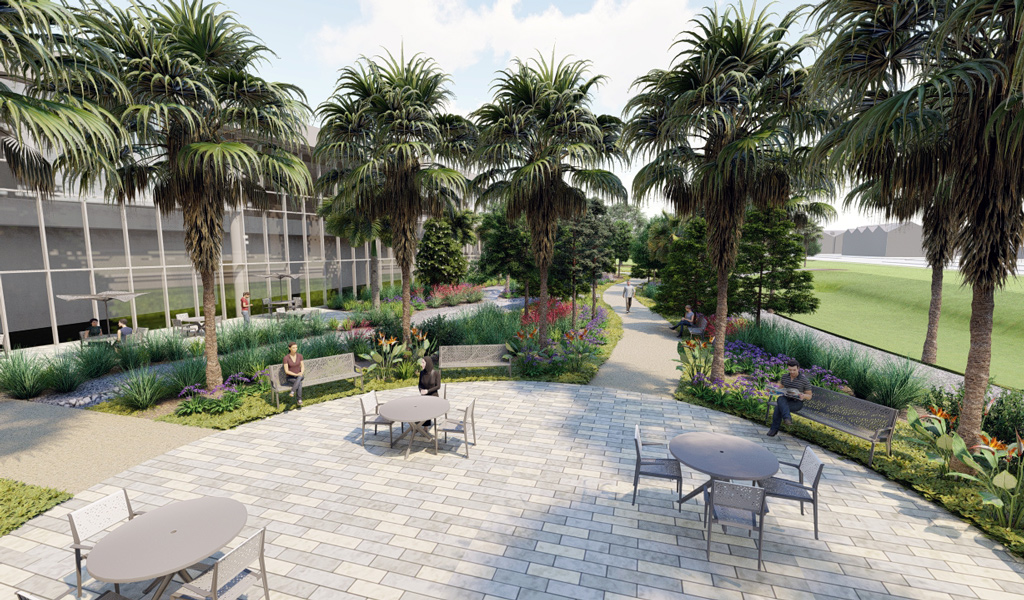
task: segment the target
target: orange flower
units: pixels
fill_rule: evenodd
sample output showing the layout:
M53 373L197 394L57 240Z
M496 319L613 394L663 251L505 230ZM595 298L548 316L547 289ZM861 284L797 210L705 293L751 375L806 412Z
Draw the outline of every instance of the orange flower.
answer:
M1006 450L1007 446L1006 444L993 437L989 437L982 433L981 437L984 445L994 450Z
M952 416L941 408L933 406L929 406L929 411L935 416L947 420L951 422L955 422L957 417Z
M695 349L696 347L696 343L691 339L685 342L686 345L691 349Z

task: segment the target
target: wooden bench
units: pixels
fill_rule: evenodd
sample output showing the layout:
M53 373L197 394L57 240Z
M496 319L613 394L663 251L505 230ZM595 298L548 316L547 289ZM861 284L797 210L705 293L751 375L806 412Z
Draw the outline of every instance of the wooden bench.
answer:
M510 377L512 373L512 366L511 361L507 361L502 357L509 352L504 344L494 344L490 345L475 345L441 346L439 350L439 368L458 368L467 367L471 368L482 367L507 366Z
M897 413L894 409L825 388L811 386L812 398L804 403L803 408L794 414L871 442L871 449L869 457L869 467L873 462L873 457L876 443L886 442L887 454L891 456L891 444ZM766 407L766 421L770 423L771 411L777 402L769 400Z
M363 373L355 367L354 353L349 353L320 358L304 360L305 372L303 382L303 388L311 386L359 377L359 388L363 386ZM269 378L276 408L280 406L279 399L279 394L291 390L291 384L287 382L283 364L277 364L269 367Z

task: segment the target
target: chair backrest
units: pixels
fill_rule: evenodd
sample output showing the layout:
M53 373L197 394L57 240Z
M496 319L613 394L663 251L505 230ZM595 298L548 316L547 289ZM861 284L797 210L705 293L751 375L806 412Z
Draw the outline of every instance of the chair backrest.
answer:
M636 455L636 459L638 464L640 463L642 456L642 445L640 429L638 423L635 427L634 435Z
M447 395L446 388L447 384L443 383L440 386L439 393L439 397L447 399Z
M86 339L88 333L89 333L88 329L83 331L79 331L79 336L81 341L82 340ZM0 336L0 345L2 345L3 337L1 333Z
M175 315L175 318L181 320L189 318L189 314L187 313L180 313Z
M134 516L126 489L122 489L111 494L82 508L68 514L73 538L76 544L80 544L85 540L119 522L130 519Z
M150 329L145 327L140 327L135 330L135 334L140 338L144 338Z
M800 462L798 467L802 475L804 484L816 489L823 471L823 463L811 449L809 446L805 446Z
M758 486L745 486L716 479L712 481L711 497L711 506L716 507L730 508L752 512L759 515L764 514L765 500L765 488Z
M264 550L264 541L266 529L264 527L237 547L230 551L217 561L213 571L210 590L214 599L218 597L217 593L220 587L234 579L256 561L262 558Z
M360 396L360 401L364 417L376 414L378 402L377 400L375 391L371 391Z
M467 408L466 413L466 423L475 423L475 416L474 418L476 400L474 399Z

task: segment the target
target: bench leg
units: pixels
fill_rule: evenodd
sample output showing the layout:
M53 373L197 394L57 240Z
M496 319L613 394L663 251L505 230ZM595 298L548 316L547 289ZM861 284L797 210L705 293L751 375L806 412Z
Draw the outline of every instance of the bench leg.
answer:
M273 397L275 404L275 408L279 409L280 407L279 399L279 395L276 389L272 387L272 391Z
M869 456L869 467L873 467L873 457L875 449L876 442L872 442L871 444L871 448Z

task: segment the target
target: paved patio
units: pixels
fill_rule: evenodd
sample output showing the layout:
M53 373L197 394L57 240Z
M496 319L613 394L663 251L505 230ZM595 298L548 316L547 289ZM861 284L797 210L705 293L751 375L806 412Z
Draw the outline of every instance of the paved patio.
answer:
M482 382L450 384L449 396L457 407L477 398L478 443L467 460L461 441L445 446L438 457L420 445L408 461L401 450L388 448L386 432L359 446L359 406L354 398L325 403L201 439L124 471L0 539L0 598L11 598L14 586L51 598L73 598L74 578L66 513L124 485L137 509L149 510L173 501L208 495L234 496L249 508L249 521L236 543L259 527L267 527L271 597L286 599L576 599L939 598L1024 598L1024 565L964 522L876 474L823 451L821 539L814 541L810 515L802 517L795 503L773 501L765 529L765 572L756 571L756 550L748 538L717 535L711 562L705 561L699 503L688 503L681 514L674 509L672 484L643 479L637 508L630 505L634 453L631 430L638 422L651 440L690 430L726 432L756 440L784 460L796 460L803 444L787 435L765 438L763 426L665 398L603 388L529 382ZM90 578L86 597L92 599L105 588ZM141 597L141 583L121 589L129 597ZM684 483L688 490L705 480L697 474ZM384 400L408 393L396 389L380 395Z

